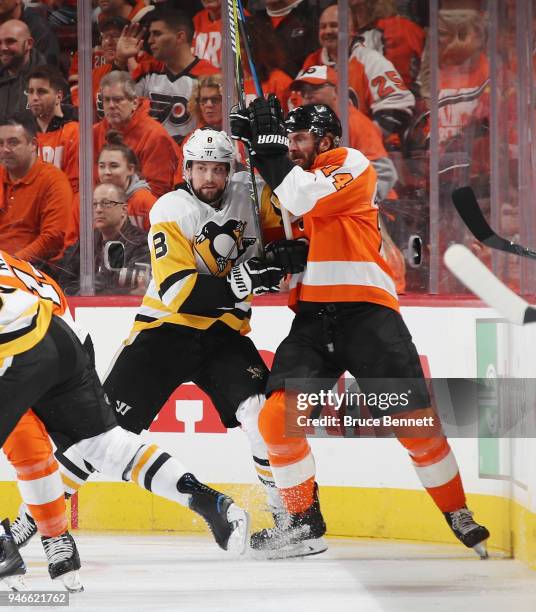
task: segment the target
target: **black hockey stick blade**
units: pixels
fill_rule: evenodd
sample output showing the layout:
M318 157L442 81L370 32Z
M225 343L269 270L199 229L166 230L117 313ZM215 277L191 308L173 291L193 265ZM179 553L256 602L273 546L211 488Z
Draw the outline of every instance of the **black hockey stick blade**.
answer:
M479 205L475 194L471 187L466 186L457 189L452 192L452 199L455 207L464 222L474 236L482 243L491 248L533 259L536 259L536 251L510 241L497 235L490 226L485 218Z
M512 323L519 325L523 325L536 322L536 309L505 285L468 249L464 245L454 244L449 247L445 253L444 258L445 265L454 275L474 293L489 305L496 310L505 318Z

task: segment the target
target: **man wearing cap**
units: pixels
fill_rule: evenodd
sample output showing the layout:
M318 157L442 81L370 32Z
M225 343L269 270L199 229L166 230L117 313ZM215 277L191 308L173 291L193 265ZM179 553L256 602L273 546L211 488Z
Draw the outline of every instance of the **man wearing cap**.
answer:
M377 125L350 103L348 109L349 146L360 151L369 159L377 173L378 183L378 195L381 200L385 198L394 185L398 177L396 170L383 145L381 133ZM304 104L324 104L334 109L338 109L339 105L337 91L337 74L333 68L325 65L318 65L301 71L293 82L290 88L292 92L298 92L302 99Z

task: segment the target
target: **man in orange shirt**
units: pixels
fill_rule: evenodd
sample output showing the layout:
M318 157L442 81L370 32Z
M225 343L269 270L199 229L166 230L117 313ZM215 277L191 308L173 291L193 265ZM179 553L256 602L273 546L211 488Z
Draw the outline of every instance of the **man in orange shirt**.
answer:
M149 116L147 105L136 95L135 84L127 72L113 71L101 80L101 91L105 118L94 126L94 159L96 164L102 148L106 142L106 135L109 130L117 130L122 134L124 142L135 152L140 164L141 175L147 180L154 195L159 197L174 189L180 153L177 145L169 135L161 124ZM97 176L97 168L94 175Z
M30 261L39 267L53 269L52 261L60 256L64 247L65 231L69 221L73 194L68 179L64 173L53 165L39 160L37 154L37 143L35 122L32 117L22 114L0 122L0 248L13 255Z
M391 271L381 252L382 239L378 222L375 172L370 163L358 150L338 146L342 130L335 112L325 105L305 105L291 111L284 122L278 100L257 98L238 119L233 118L231 128L236 138L249 140L258 170L286 209L301 220L293 234L309 241L306 271L290 278L290 304L296 313L290 332L277 349L266 389L267 400L259 416L259 430L266 444L275 482L290 516L288 523L251 535L251 546L259 550L273 551L286 544L314 546L326 530L319 503L314 460L298 415L311 417L311 407L329 408L330 402L325 400L345 371L351 372L365 396L391 395L404 401L389 400L385 407L371 401L366 405L373 418L386 417L408 418L407 426L382 422L407 450L419 478L458 539L468 547L474 547L481 556L487 555L484 544L490 532L475 522L466 506L465 494L456 460L433 408L416 348L401 315ZM350 403L361 417L361 404ZM410 426L421 418L421 427Z
M222 44L221 0L202 0L203 10L199 12L194 16L193 21L195 31L192 43L193 53L201 59L208 61L217 68L221 67Z
M380 200L384 199L393 187L397 179L397 172L384 147L380 130L368 117L351 104L348 104L349 146L360 151L370 160L377 174L378 182L378 193ZM337 81L337 73L330 67L323 65L321 66L313 66L299 73L291 86L291 90L300 91L304 104L324 104L332 108L338 108Z

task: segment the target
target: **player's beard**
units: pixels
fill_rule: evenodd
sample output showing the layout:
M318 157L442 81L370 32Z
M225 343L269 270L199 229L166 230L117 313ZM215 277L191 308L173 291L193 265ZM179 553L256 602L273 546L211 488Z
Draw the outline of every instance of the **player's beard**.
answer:
M312 166L315 159L318 153L315 147L315 150L307 154L300 152L296 152L290 153L289 157L291 161L302 168L302 169L307 170Z
M225 188L219 189L215 189L205 190L203 187L199 190L193 190L197 198L201 201L209 205L214 206L220 202L224 194Z

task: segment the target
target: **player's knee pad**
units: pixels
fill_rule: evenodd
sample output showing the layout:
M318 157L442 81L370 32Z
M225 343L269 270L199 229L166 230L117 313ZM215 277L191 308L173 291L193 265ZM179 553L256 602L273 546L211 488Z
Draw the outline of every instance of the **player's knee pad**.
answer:
M139 436L125 430L118 426L106 432L79 442L74 445L74 449L95 469L105 474L121 479L123 479L125 472L132 462L138 451L143 444Z
M281 444L284 440L285 428L285 394L283 390L279 390L272 393L266 401L259 414L258 425L260 433L268 446Z
M55 464L51 442L44 426L38 417L29 409L21 418L3 445L3 450L8 460L20 476L25 477L41 472L46 471L51 464Z
M242 429L247 436L255 456L266 457L266 445L259 430L259 415L266 399L263 395L254 395L241 402L236 413L236 418L240 424Z

